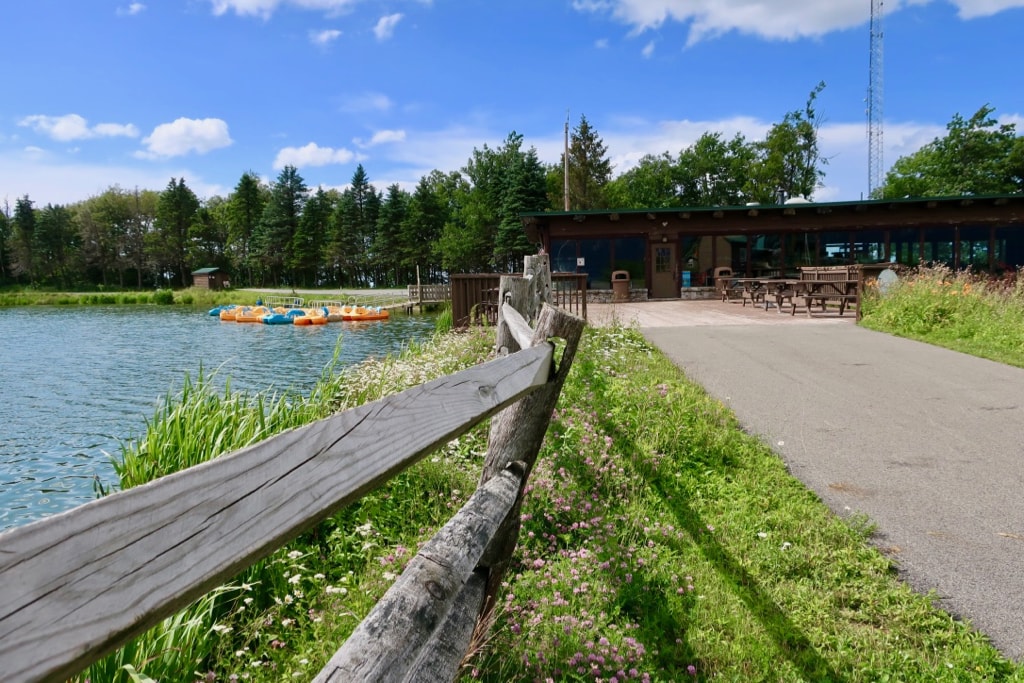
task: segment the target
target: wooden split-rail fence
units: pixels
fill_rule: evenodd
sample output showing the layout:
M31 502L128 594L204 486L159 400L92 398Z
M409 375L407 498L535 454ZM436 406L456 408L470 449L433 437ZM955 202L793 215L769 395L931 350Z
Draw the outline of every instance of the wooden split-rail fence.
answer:
M285 433L180 472L0 534L0 667L5 683L66 680L188 604L490 416L488 453L478 489L464 506L414 557L396 582L318 674L315 681L452 681L478 628L485 628L501 577L517 544L521 497L585 325L584 320L546 304L552 289L547 255L527 257L524 277L502 277L496 359ZM563 338L565 345L556 364L552 338Z

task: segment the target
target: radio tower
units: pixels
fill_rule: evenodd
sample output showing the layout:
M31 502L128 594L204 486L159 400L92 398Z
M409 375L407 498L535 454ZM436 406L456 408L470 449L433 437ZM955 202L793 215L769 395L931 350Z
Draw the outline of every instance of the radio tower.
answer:
M869 196L884 182L883 173L883 37L882 25L883 5L882 0L871 0L869 64L869 81L867 101L868 137L868 186Z

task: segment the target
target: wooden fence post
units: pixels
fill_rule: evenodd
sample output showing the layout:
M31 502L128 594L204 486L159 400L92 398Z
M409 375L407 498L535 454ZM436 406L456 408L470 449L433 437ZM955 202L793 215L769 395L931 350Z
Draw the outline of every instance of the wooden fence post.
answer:
M570 368L586 324L584 320L544 303L534 331L533 345L545 343L552 337L564 339L566 345L561 359L550 382L492 418L489 436L489 446L481 477L481 485L514 461L523 462L526 468L524 487L531 473L563 385ZM488 585L478 625L478 634L487 625L501 581L518 541L522 495L521 491L515 504L481 559L480 567L488 569ZM547 254L527 258L525 271L535 270L533 275L522 279L526 282L525 292L509 278L509 297L541 295L550 297L551 280ZM515 344L506 326L499 325L499 343L507 342L510 349ZM504 296L506 281L502 279Z

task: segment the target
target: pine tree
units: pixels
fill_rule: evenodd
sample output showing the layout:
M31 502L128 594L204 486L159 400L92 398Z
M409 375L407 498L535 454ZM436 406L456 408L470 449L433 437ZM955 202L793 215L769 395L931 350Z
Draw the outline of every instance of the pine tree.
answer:
M502 271L513 271L520 266L525 255L536 251L535 246L529 243L520 218L522 212L543 210L547 202L547 193L545 171L537 156L536 150L532 147L525 153L519 151L518 147L508 150L507 176L501 199L500 220L497 231L494 250L495 261Z
M381 286L400 286L410 283L413 275L407 267L402 267L400 261L402 252L401 233L401 226L407 214L410 197L408 193L402 190L398 184L391 184L385 194L378 217L373 251L377 257Z
M309 191L294 165L287 165L281 171L276 182L271 185L269 197L262 214L253 239L256 255L264 269L269 272L273 285L278 286L285 280L294 285L294 280L288 270L293 262L292 250L294 237Z
M250 285L255 283L254 269L259 265L253 254L253 240L267 200L269 192L260 182L256 174L252 172L245 172L241 177L230 198L226 209L228 224L228 253L236 278L244 272L246 276L239 279Z
M27 194L16 201L13 219L12 242L13 261L12 266L13 272L16 277L23 278L31 283L35 281L35 276L33 252L35 242L36 216L33 203Z
M292 243L292 267L300 283L306 286L318 286L321 282L321 268L324 247L329 229L331 215L334 208L334 202L330 195L320 187L306 203Z
M570 137L568 175L570 209L585 210L606 208L604 189L611 179L612 165L607 156L607 148L600 137L590 125L585 116L581 115L580 123L573 130ZM564 164L564 153L561 160Z
M71 286L71 268L78 248L78 233L71 213L65 206L49 204L39 212L34 235L34 259L37 276L42 280L67 287Z
M178 179L172 178L164 192L159 197L156 209L155 231L151 235L151 247L150 252L157 267L157 272L165 274L169 281L173 281L176 276L180 286L184 287L190 284L190 271L187 262L189 231L198 211L200 204L198 198L186 184L184 178Z

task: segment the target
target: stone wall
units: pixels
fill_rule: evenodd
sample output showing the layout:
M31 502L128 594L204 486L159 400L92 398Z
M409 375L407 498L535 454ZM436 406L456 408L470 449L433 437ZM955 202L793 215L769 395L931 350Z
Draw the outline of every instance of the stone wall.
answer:
M587 292L587 302L604 304L609 303L615 303L613 289L589 289ZM629 302L648 301L648 290L645 288L635 288L630 290Z
M714 287L691 287L680 289L680 300L707 300L719 298ZM592 289L587 291L587 302L600 304L615 303L612 289ZM649 300L649 294L647 288L635 288L630 290L629 302L640 302Z
M681 289L681 299L686 300L710 300L720 298L714 287L692 287Z

